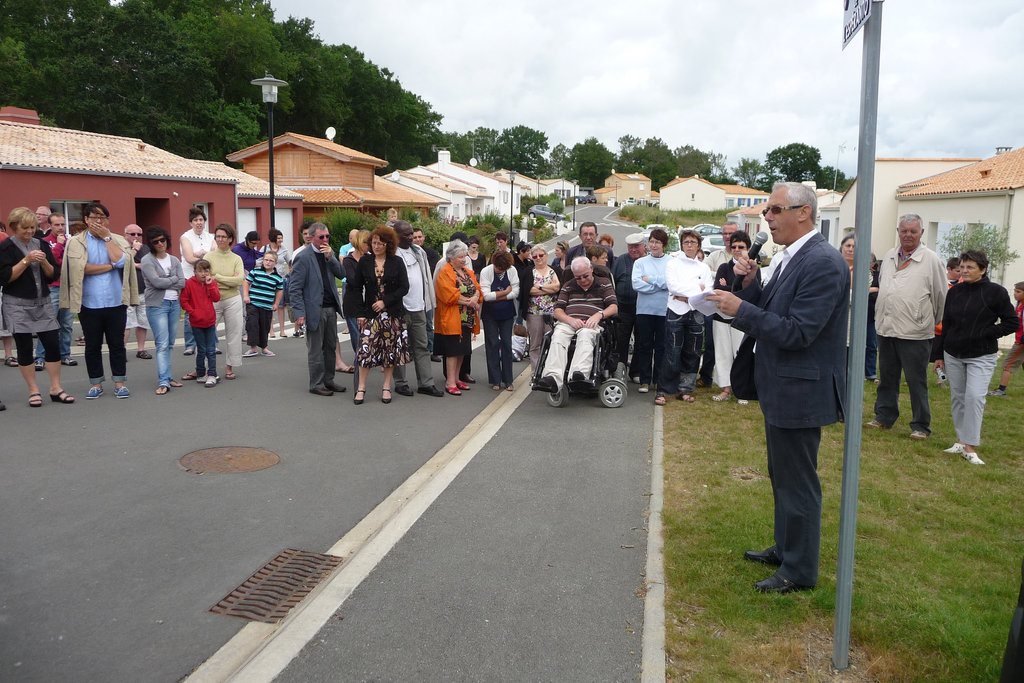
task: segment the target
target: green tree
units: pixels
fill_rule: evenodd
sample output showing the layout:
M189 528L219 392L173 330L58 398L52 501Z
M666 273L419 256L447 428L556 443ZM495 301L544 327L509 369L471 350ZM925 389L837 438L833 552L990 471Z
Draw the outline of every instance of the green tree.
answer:
M709 178L712 174L712 167L711 160L708 154L690 145L685 145L675 149L673 152L676 162L677 170L676 175L683 177L691 177L694 175L698 175L703 178Z
M1019 252L1009 249L1009 226L1001 227L987 223L960 223L953 226L940 242L937 251L944 259L958 256L968 249L977 249L983 251L989 259L988 275L991 280L998 281L1002 278L1004 269L1007 264L1020 258Z
M822 166L815 178L816 186L821 189L835 189L836 191L843 192L847 189L852 181L840 170L838 170L831 166Z
M665 142L659 138L648 138L644 143L639 153L643 165L640 170L651 179L651 190L658 190L677 176L677 167L676 160L671 150Z
M571 174L582 186L597 187L603 187L605 180L608 176L615 161L615 155L595 137L588 137L584 141L573 146L570 155L570 164Z
M570 171L570 151L564 144L560 143L551 150L548 160L548 171L552 177L566 177Z
M499 134L492 152L494 162L497 167L513 170L536 178L546 166L545 155L549 147L546 134L541 131L522 125L519 125L505 129Z
M758 187L764 172L763 164L756 159L743 157L740 160L737 165L733 167L732 172L739 184L749 187Z
M618 139L619 147L619 152L615 160L615 167L618 172L641 172L644 165L644 160L642 152L643 141L639 138L628 134L622 136Z
M816 179L820 172L820 152L817 148L801 143L790 143L790 144L776 148L767 154L764 166L770 174L782 180L798 182Z

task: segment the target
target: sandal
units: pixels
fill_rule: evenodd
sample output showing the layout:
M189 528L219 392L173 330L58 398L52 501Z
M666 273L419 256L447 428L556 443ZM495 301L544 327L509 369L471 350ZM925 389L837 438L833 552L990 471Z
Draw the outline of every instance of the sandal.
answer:
M49 394L51 401L58 403L67 404L74 403L75 399L63 390L56 394Z
M658 394L654 400L654 404L660 406L666 406L666 398L664 394Z
M191 371L183 375L181 379L187 381L192 381L196 380L197 376L196 371Z
M382 391L381 402L384 404L390 404L392 401L391 389L384 388ZM386 392L388 394L387 398L383 397Z
M179 388L183 386L183 384L175 380L171 379L169 383L169 386L173 388Z
M155 391L156 395L162 396L167 394L170 390L169 386L164 385L160 385Z
M685 402L694 403L696 399L692 395L681 393L677 393L676 398L681 401Z
M491 387L493 391L500 391L501 389L502 388L498 385L492 385L492 387Z
M449 394L455 396L461 396L462 393L458 387L452 387L445 385L445 391Z
M712 401L721 402L729 401L732 397L731 392L726 392L724 391L719 394L712 397Z
M225 374L225 378L229 380L235 380L237 376L234 372L226 372Z
M30 407L42 407L42 399L40 393L31 393L29 397L28 403Z
M11 367L17 367L18 365L17 360L13 357L7 357L4 362L6 366Z
M506 386L506 391L510 392L514 392L515 390L515 389L513 385L510 385Z
M353 403L356 405L360 405L364 403L365 389L357 389L353 397Z

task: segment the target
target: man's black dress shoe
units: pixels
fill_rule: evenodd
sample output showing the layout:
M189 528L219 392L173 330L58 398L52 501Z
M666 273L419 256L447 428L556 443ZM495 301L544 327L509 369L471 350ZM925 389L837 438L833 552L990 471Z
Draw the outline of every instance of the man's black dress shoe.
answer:
M400 386L396 386L395 391L397 393L404 396L410 397L414 396L414 391L410 386L406 385L402 385Z
M417 393L423 394L435 397L444 397L444 393L435 386L431 385L431 386L420 387L417 389Z
M441 356L437 354L432 354L430 358L432 362L443 362L444 358Z
M775 566L780 566L782 561L777 552L776 546L773 546L763 551L759 551L749 550L744 553L744 558L747 560Z
M333 396L333 391L329 389L325 388L314 388L309 390L310 393L320 396Z
M326 389L334 392L341 393L347 391L347 387L333 383L325 385Z
M811 589L815 587L796 584L780 576L776 573L770 577L761 581L755 582L754 586L757 591L764 593L771 593L784 594L799 591Z
M461 381L468 384L476 384L478 380L467 374L461 377L460 380Z

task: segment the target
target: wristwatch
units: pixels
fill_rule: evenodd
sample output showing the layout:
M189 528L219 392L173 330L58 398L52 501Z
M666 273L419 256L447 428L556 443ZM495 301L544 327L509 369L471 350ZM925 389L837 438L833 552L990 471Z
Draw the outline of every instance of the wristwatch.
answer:
M102 238L102 240L106 243L111 241L112 237L108 235L108 236Z

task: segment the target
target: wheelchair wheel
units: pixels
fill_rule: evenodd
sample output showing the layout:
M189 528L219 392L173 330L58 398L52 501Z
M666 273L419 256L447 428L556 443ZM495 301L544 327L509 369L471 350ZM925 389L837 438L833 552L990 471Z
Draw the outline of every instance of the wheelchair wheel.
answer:
M616 408L621 406L627 394L627 388L625 383L618 379L609 379L601 385L599 393L600 399L604 406L610 408Z
M547 394L547 400L550 406L558 408L564 407L568 401L568 388L564 383L557 392L553 394Z

